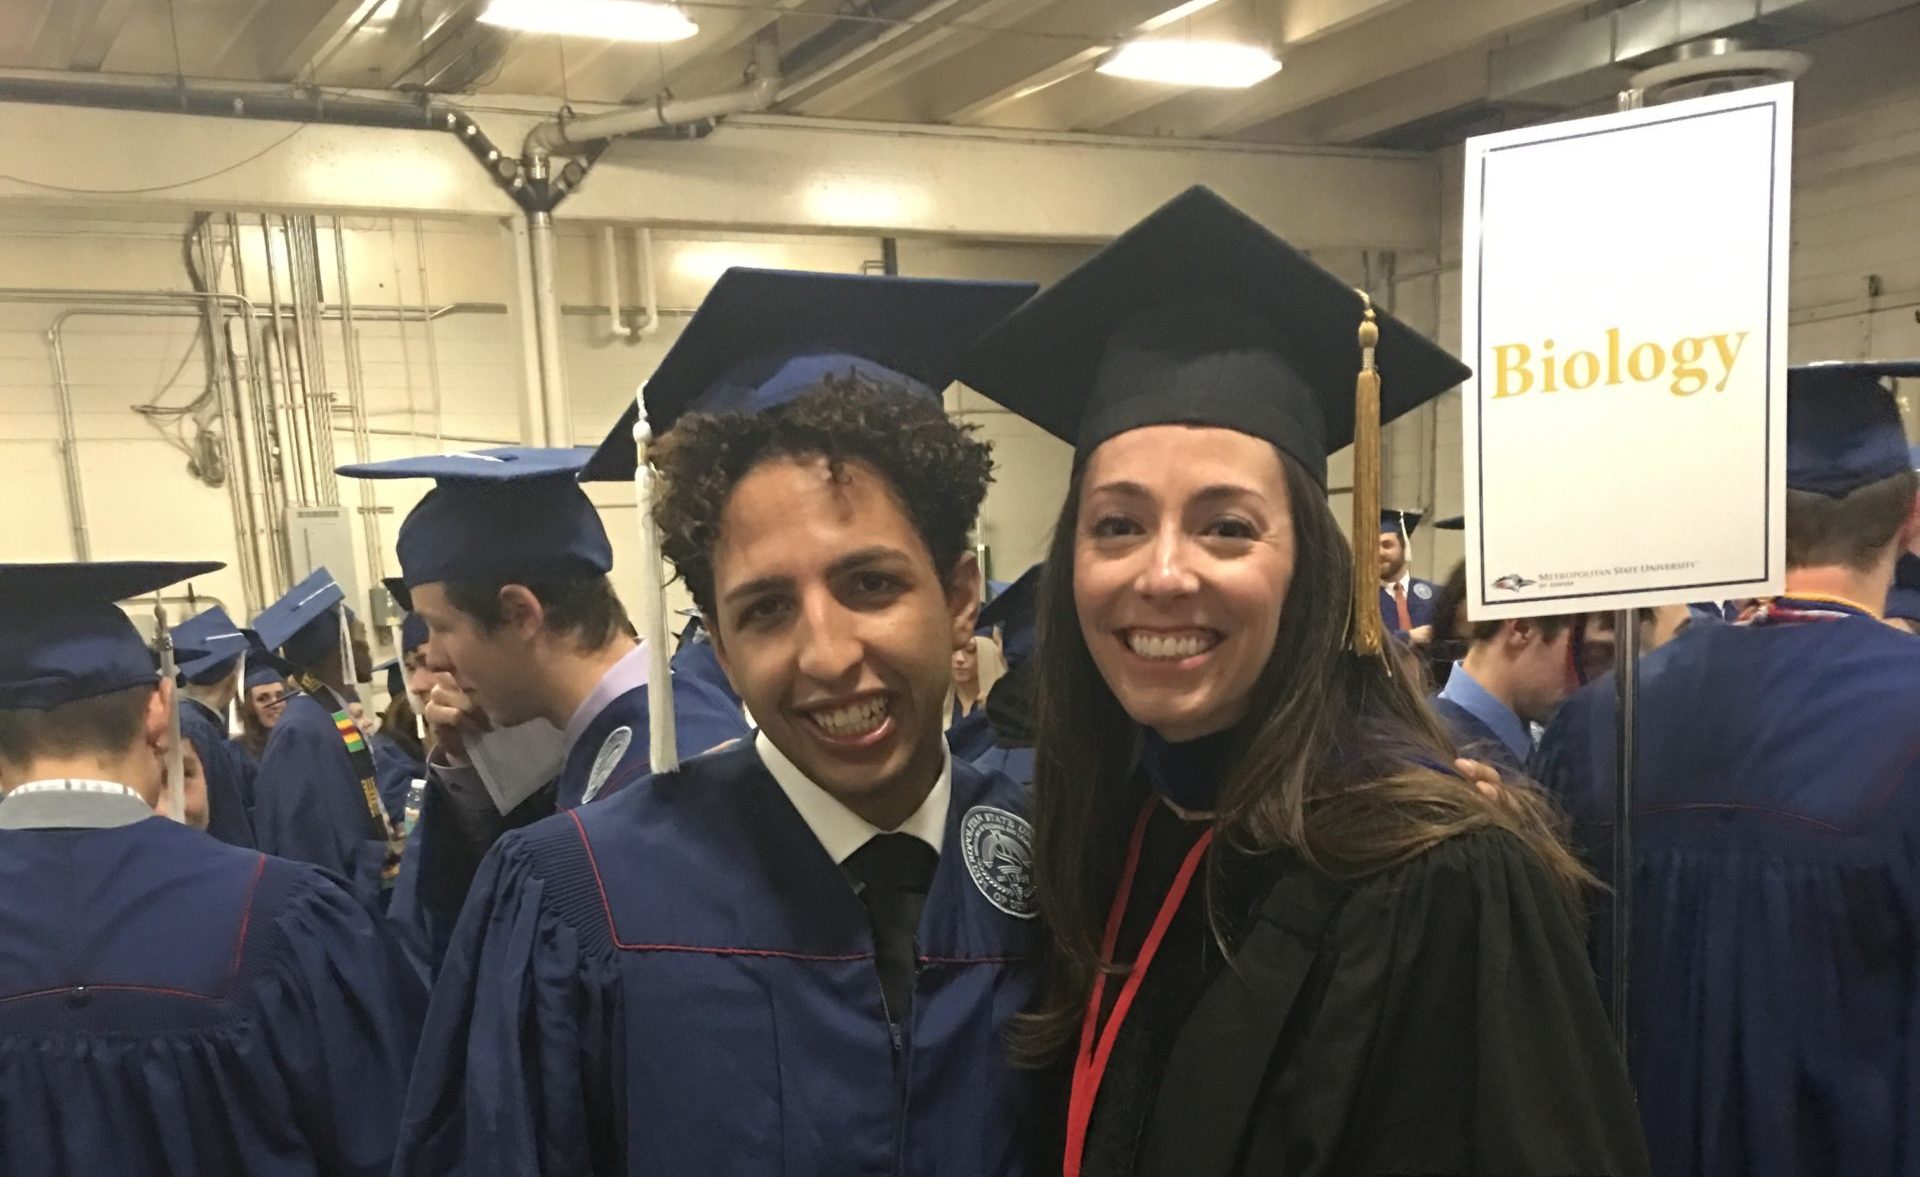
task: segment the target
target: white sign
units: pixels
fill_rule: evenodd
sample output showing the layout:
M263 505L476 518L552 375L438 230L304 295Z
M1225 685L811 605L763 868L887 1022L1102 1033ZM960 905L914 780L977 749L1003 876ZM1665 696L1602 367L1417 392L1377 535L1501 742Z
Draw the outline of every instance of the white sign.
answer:
M1464 391L1468 606L1476 620L1759 596L1780 592L1784 574L1785 377L1791 86L1781 85L1470 139L1466 146L1462 339L1476 376Z

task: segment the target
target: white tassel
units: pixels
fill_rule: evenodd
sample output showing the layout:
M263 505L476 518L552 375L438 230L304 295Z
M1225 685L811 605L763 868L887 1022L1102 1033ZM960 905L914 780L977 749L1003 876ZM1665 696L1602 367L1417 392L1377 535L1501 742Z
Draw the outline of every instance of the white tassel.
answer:
M178 672L176 654L162 599L156 594L154 612L159 656L161 681L172 691L172 705L168 712L169 739L165 765L169 807L172 819L185 825L184 762L179 707Z
M649 761L652 772L671 772L679 768L670 675L670 652L661 538L653 514L653 479L647 458L652 437L644 396L644 383L635 394L637 413L633 432L636 457L634 481L640 538L642 636L648 647Z

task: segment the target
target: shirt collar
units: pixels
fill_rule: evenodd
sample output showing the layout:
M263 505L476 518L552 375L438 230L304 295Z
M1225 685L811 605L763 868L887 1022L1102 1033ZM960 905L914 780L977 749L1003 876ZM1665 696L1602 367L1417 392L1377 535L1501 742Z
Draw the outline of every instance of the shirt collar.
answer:
M1462 662L1454 662L1446 685L1438 694L1469 712L1487 726L1513 754L1523 764L1534 750L1530 728L1512 709L1492 695L1466 671Z
M764 765L836 865L844 862L872 838L888 832L908 833L920 839L938 854L942 851L951 793L952 757L944 739L941 740L942 764L938 778L921 806L895 831L882 830L858 815L810 779L777 748L763 731L756 735L755 747Z
M0 829L24 830L41 829L104 829L132 825L157 815L135 791L120 783L76 778L29 781L0 798Z
M647 646L644 639L612 666L571 716L564 732L565 747L570 750L584 734L586 730L615 700L633 690L645 687L649 681L649 660Z
M1409 564L1396 581L1381 582L1381 590L1390 594L1396 585L1401 589L1402 595L1410 594L1410 587L1412 576Z

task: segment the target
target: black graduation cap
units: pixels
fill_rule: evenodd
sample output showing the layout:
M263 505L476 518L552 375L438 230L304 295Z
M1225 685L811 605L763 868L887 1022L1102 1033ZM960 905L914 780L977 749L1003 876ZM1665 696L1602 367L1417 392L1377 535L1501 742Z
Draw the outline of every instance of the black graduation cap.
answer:
M1000 591L982 607L977 619L977 631L988 632L997 627L1001 629L1002 649L1009 667L1023 663L1033 652L1036 640L1037 591L1043 565L1036 564Z
M1036 283L957 280L736 268L724 272L643 389L650 431L657 438L685 412L763 411L807 391L828 376L855 373L932 398L944 393L965 350L992 324L1034 294ZM629 480L635 474L636 450L632 433L638 408L630 403L580 475L583 482Z
M1787 485L1793 489L1837 497L1913 468L1912 456L1896 402L1885 382L1889 377L1920 376L1920 360L1898 361L1834 361L1795 366L1788 374Z
M964 383L1077 447L1078 459L1118 433L1149 425L1182 423L1236 429L1272 442L1324 484L1327 456L1353 441L1357 375L1363 364L1356 333L1369 305L1359 292L1205 187L1195 187L1172 200L1004 320L982 340L958 373ZM1381 421L1390 420L1466 380L1471 370L1392 315L1375 311L1380 334L1375 356L1382 381Z
M1384 508L1380 512L1380 534L1397 534L1404 540L1410 540L1411 536L1425 516L1423 512Z
M1465 520L1463 515L1455 515L1435 521L1433 527L1437 530L1462 531L1465 527Z
M220 562L125 562L0 564L0 710L44 710L157 681L156 664L146 642L115 602L154 592L174 583L223 568Z

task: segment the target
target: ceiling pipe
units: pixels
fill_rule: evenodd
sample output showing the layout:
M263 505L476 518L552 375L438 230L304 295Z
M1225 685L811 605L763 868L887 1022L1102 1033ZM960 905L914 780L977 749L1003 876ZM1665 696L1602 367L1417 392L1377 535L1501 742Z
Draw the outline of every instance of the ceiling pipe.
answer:
M524 159L578 151L599 141L660 129L709 123L730 115L763 111L772 105L780 89L781 77L777 48L769 37L756 41L744 84L732 91L705 98L679 100L664 91L651 104L584 117L561 116L535 126L526 138L522 153Z

